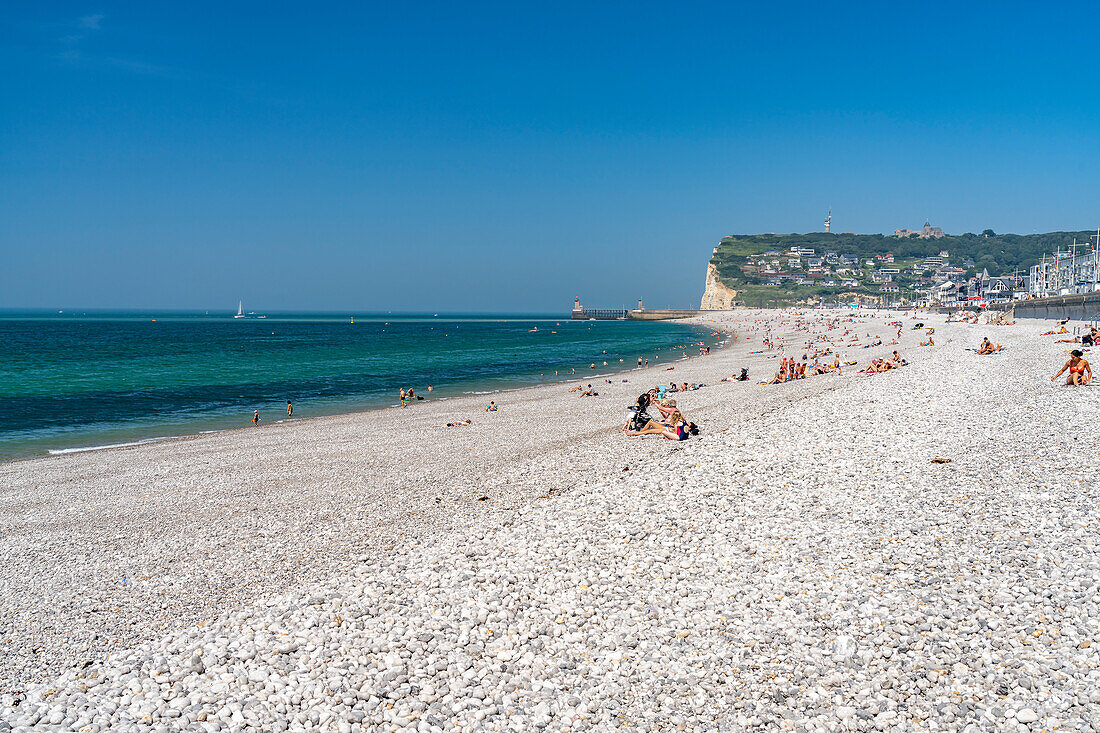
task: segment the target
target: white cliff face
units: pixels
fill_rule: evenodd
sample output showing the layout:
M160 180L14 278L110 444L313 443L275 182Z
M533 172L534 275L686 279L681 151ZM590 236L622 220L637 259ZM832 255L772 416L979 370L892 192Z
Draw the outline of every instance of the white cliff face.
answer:
M705 291L702 297L700 309L705 310L727 310L732 308L738 292L726 286L719 281L717 267L712 263L708 263Z

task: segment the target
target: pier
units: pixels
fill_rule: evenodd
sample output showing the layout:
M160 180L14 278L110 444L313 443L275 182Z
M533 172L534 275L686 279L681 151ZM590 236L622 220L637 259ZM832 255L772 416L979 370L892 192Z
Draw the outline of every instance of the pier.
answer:
M571 316L571 320L670 320L694 317L705 311L690 309L646 309L639 298L637 309L593 309L583 307L580 302L580 298L576 296Z

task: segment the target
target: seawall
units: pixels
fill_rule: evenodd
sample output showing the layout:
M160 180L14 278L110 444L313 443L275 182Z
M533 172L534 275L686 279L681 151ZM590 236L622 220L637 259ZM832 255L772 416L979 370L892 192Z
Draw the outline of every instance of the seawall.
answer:
M1100 292L1094 292L1015 302L998 308L1010 307L1014 309L1016 318L1062 319L1067 318L1075 320L1100 320Z

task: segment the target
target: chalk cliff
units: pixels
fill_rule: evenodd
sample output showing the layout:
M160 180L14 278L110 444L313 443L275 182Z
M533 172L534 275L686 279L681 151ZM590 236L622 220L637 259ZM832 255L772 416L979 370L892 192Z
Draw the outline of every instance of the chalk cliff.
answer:
M720 282L716 266L712 263L708 263L705 290L699 307L703 310L726 310L732 308L738 292L730 288Z

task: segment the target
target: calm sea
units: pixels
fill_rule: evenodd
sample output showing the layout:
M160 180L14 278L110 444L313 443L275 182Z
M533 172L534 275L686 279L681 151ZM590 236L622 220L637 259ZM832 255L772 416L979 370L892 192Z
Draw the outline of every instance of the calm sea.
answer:
M669 361L697 351L691 344L718 342L708 329L667 322L582 321L534 316L412 316L348 315L270 315L263 319L184 315L92 314L88 315L9 313L0 315L0 459L169 437L248 425L255 409L266 423L284 419L287 399L292 401L296 418L396 405L401 387L413 387L430 400L567 379L572 369L586 378L636 366L638 356L654 362Z

